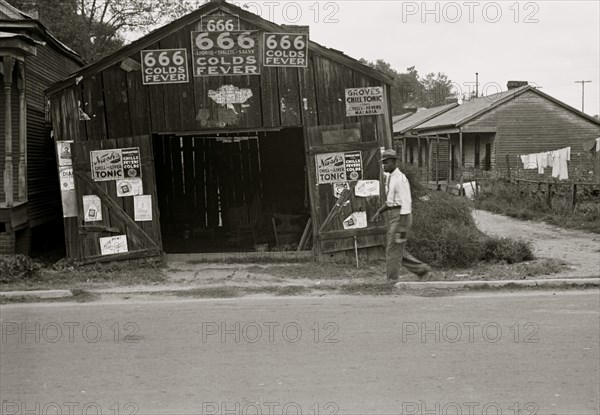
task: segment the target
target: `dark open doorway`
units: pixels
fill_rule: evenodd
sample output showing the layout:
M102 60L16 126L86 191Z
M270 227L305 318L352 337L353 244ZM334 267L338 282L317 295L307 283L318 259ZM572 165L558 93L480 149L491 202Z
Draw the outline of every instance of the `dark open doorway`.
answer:
M220 252L291 249L299 242L310 211L306 185L304 142L301 128L267 132L185 136L159 135L154 136L154 147L157 182L157 191L164 251L168 253L199 252Z

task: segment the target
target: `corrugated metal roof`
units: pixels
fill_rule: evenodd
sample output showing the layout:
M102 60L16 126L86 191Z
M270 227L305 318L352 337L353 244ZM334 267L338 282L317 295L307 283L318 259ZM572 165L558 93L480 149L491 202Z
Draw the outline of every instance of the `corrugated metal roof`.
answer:
M395 123L410 116L414 114L410 112L407 113L399 115L396 115L392 117L392 121L395 125Z
M431 119L452 109L458 106L457 102L445 105L434 107L419 111L416 113L408 117L395 122L394 121L393 128L393 133L404 133L426 122Z
M415 127L416 130L421 130L442 127L456 127L478 115L489 110L505 100L507 100L529 89L534 89L530 86L525 86L482 97L475 98L456 107L430 120Z

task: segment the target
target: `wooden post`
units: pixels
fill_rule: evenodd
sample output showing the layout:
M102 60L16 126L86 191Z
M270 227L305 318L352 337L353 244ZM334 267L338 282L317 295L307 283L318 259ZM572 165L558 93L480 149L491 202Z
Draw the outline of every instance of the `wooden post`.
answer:
M25 95L25 63L22 62L17 63L18 75L18 81L17 83L19 103L19 154L18 177L18 193L19 201L24 202L28 201L27 188L27 107Z
M452 152L451 139L451 135L447 133L447 138L448 138L447 142L448 152L447 151L448 157L448 165L447 180L447 184L446 191L448 191L452 177L451 178L452 166Z
M546 201L549 208L550 207L552 206L551 201L551 184L549 180L547 183Z
M5 205L7 207L12 207L14 202L13 183L13 175L12 144L13 139L12 134L11 92L12 90L12 77L14 64L14 60L12 56L4 56L3 59L4 93L5 97L5 129L4 133L5 137L5 163L3 175L4 179Z
M459 131L459 164L458 162L459 168L459 176L460 190L462 193L463 177L463 166L464 168L463 161L463 135L462 131Z
M436 142L436 162L435 166L436 170L436 189L439 190L440 190L439 179L439 137L438 135Z
M575 183L573 183L572 188L572 205L573 209L575 208L577 201L577 184Z
M505 156L506 158L507 174L507 178L509 182L511 178L510 160L510 157L508 153L507 152Z

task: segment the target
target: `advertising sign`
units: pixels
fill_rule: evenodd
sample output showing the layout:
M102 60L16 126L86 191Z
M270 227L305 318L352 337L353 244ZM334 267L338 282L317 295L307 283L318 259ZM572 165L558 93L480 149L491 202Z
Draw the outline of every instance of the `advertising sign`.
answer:
M277 67L307 67L308 55L308 34L274 33L264 33L263 35L263 65Z
M201 31L216 32L232 31L239 30L239 16L235 15L223 14L212 14L207 16L203 16L201 19Z
M102 221L102 213L101 200L98 196L94 195L86 195L82 197L83 201L84 219L85 222Z
M60 166L59 169L59 175L61 191L72 190L76 189L75 188L73 170L72 166Z
M106 150L90 151L90 159L92 176L94 181L107 181L119 179L123 179L123 166L121 149L110 149Z
M345 230L352 229L359 229L367 227L367 219L366 212L354 212L343 221L343 226Z
M156 50L141 50L141 60L143 83L144 85L182 83L187 83L189 80L187 60L187 53L186 49L160 49Z
M126 235L120 235L116 236L99 238L100 245L101 251L101 255L108 255L113 254L124 253L128 252L127 238Z
M346 116L360 116L384 114L384 109L385 101L382 87L366 87L364 88L349 88L345 89L346 109Z
M193 65L193 76L197 77L210 76L241 75L260 75L258 44L257 39L257 31L244 31L204 32L192 31L191 36Z
M378 196L380 195L380 182L377 180L365 180L358 182L355 188L355 195L359 197L363 197Z
M314 155L317 173L317 184L332 183L360 180L363 174L361 152L359 151L353 151L349 152L327 153Z
M124 177L128 178L141 177L141 165L139 147L132 148L125 148L121 149L123 167L124 173Z
M134 221L152 221L152 208L151 195L140 195L138 196L134 196Z

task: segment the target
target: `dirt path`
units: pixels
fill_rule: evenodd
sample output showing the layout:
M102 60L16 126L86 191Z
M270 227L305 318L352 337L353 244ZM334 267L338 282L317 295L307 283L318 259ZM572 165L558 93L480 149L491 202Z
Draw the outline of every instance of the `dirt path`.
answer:
M533 242L536 256L542 258L553 258L563 260L569 264L571 269L560 277L583 277L600 276L600 235L576 230L565 229L545 223L523 221L500 215L480 210L474 210L473 215L476 223L480 230L489 235L503 237L521 238Z

